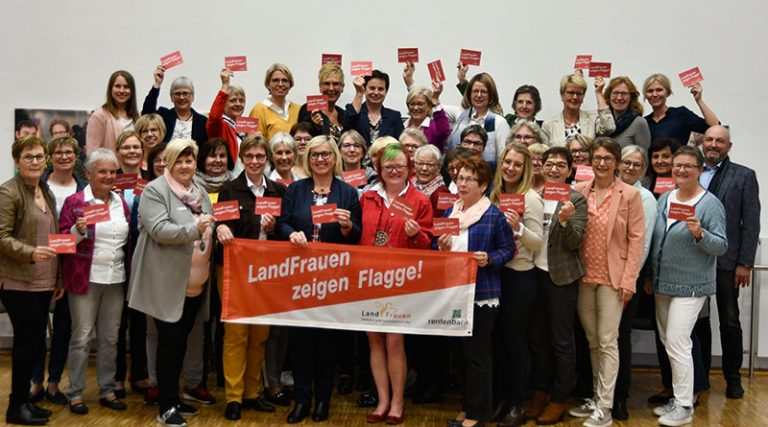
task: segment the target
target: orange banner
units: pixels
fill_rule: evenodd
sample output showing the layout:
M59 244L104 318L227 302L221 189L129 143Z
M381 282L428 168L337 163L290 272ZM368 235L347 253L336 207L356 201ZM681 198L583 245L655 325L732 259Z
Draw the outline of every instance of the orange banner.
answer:
M477 265L471 254L315 243L303 248L284 242L236 239L224 247L224 276L222 298L222 319L230 322L322 327L390 332L455 335L471 335L472 308Z

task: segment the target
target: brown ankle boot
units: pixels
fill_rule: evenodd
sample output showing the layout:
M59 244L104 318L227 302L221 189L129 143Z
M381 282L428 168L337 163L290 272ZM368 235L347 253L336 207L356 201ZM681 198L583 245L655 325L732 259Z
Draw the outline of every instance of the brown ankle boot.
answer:
M565 403L550 402L544 409L540 416L536 420L536 425L553 425L563 420L565 414L569 406Z
M550 398L549 394L545 392L540 390L533 391L532 399L528 405L525 410L525 414L527 419L537 419L544 409L549 402Z

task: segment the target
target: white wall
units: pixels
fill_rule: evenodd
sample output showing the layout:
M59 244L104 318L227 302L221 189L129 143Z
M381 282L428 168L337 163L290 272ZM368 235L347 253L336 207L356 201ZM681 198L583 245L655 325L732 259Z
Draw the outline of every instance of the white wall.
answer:
M0 58L0 135L6 135L9 153L15 108L91 109L103 104L108 74L117 69L127 69L136 77L140 103L152 83L152 72L162 55L181 49L186 64L170 71L160 104L168 105L167 89L172 78L184 74L196 81L196 109L206 112L219 86L218 73L225 55L248 55L250 72L237 74L235 81L248 91L248 109L267 94L263 86L263 70L273 62L284 62L294 71L296 84L291 97L302 104L305 96L317 92L316 74L322 52L343 54L345 71L351 60L374 60L374 66L390 73L393 84L386 105L403 110L405 93L400 76L402 67L396 63L396 47L419 47L421 60L416 77L418 82L427 82L426 62L441 58L449 78L443 102L455 105L460 99L453 86L459 48L482 50L482 69L495 77L504 105L508 110L515 87L525 83L535 84L542 92L544 108L539 118L547 118L561 110L557 90L560 77L570 71L576 54L592 54L596 60L613 62L613 75L627 74L639 85L650 73L663 72L671 77L675 93L669 100L670 105L685 105L697 112L695 103L676 78L676 74L698 64L704 77L704 99L723 122L732 126L734 143L732 158L757 170L760 177L768 176L768 154L764 142L764 78L768 63L764 44L768 39L765 5L758 1L719 1L677 2L650 0L641 2L591 1L534 1L490 0L462 3L465 7L456 7L454 2L390 0L376 3L329 0L320 2L190 1L180 2L163 1L3 0L0 4ZM0 181L11 177L12 165L9 154L0 156ZM350 100L354 92L350 78L342 101ZM584 105L594 109L594 95L589 94ZM763 229L768 231L768 213L763 212ZM768 320L762 334L768 344Z

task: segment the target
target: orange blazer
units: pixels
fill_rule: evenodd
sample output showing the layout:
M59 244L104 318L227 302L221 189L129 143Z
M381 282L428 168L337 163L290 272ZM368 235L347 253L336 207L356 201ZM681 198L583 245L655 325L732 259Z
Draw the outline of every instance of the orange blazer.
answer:
M643 208L640 191L616 178L616 185L612 193L608 221L608 252L607 256L609 273L611 280L611 284L615 289L624 288L634 293L636 289L636 283L641 267L645 236L645 228ZM590 180L576 184L574 189L582 194L588 199L589 193L594 181Z

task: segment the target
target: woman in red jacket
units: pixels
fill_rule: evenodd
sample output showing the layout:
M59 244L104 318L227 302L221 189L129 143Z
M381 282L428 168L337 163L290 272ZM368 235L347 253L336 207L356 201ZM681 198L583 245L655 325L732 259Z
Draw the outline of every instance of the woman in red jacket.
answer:
M220 73L222 85L212 105L206 124L206 130L209 138L219 137L227 143L231 160L230 164L234 164L234 169L230 168L234 177L238 176L244 169L239 153L239 148L246 134L236 130L236 120L244 114L246 96L242 87L229 84L233 73L229 68L223 68Z

